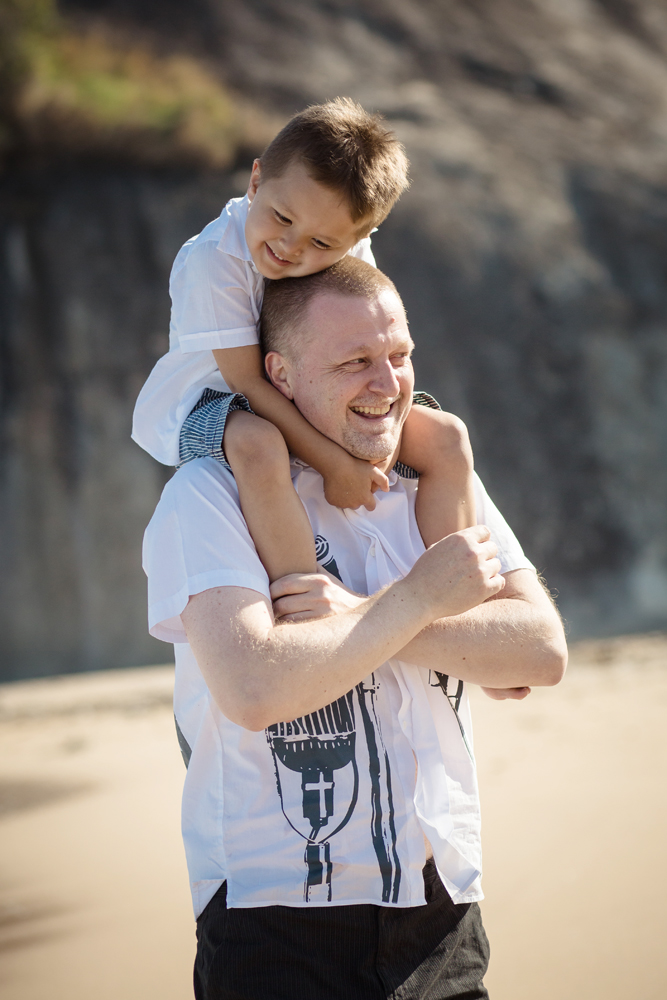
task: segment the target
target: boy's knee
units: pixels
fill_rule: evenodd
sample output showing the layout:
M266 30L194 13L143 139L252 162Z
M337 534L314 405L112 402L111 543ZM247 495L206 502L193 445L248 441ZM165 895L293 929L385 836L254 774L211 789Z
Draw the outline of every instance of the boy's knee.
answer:
M286 444L279 430L270 422L262 418L244 411L236 411L229 416L225 430L223 444L226 456L233 470L237 468L254 468L257 472L265 474L276 468L284 468L288 462L289 456Z
M463 466L472 468L473 462L473 453L466 424L459 417L449 413L443 413L439 415L437 438L439 449L448 462L455 462Z

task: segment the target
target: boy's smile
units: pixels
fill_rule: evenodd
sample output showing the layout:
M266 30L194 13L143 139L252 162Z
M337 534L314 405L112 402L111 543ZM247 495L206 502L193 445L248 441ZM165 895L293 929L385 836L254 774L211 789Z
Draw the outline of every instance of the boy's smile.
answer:
M291 163L281 176L262 181L260 162L255 160L248 189L250 205L245 228L246 239L254 264L263 276L273 279L304 276L323 270L342 258L370 228L370 223L364 226L364 220L352 221L348 204L344 196L312 179L304 165L297 160Z

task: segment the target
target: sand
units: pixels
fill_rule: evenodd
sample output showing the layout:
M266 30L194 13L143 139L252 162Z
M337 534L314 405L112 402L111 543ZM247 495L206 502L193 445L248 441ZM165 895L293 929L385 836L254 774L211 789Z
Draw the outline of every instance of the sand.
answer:
M524 703L494 703L474 689L475 742L483 805L485 862L483 913L494 954L487 982L493 1000L662 1000L667 994L667 957L662 930L667 871L664 848L667 815L665 713L667 706L667 635L654 635L575 644L566 681L555 689L535 690ZM194 930L179 828L179 802L184 770L174 733L171 709L171 667L156 667L0 686L0 953L0 997L4 1000L180 1000L190 999Z

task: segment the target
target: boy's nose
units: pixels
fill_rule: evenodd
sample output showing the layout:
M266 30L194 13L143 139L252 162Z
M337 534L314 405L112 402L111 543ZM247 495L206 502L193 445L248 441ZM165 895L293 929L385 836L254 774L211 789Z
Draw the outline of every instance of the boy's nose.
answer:
M287 234L281 238L281 244L287 254L291 256L300 256L302 253L302 243L299 238L290 234Z

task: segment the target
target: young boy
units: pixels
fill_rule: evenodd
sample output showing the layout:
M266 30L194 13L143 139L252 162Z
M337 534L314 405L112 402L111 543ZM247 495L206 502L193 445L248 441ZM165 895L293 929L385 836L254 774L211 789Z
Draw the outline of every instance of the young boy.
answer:
M159 461L172 466L206 452L230 468L236 478L242 510L259 554L271 581L292 573L316 572L315 543L305 511L291 484L288 449L323 475L326 500L337 507L375 507L374 490L389 488L387 477L370 463L355 458L313 428L290 402L265 379L257 332L265 279L304 276L327 268L349 253L373 263L369 234L385 218L408 183L406 158L402 146L381 120L346 98L309 108L294 117L254 163L246 197L229 201L219 218L183 246L174 263L170 283L172 306L169 353L159 360L138 397L134 417L132 438ZM472 456L464 425L453 415L421 406L413 407L405 425L400 461L421 474L415 514L426 546L476 520L472 492ZM206 440L215 442L202 451L190 446L204 424Z

